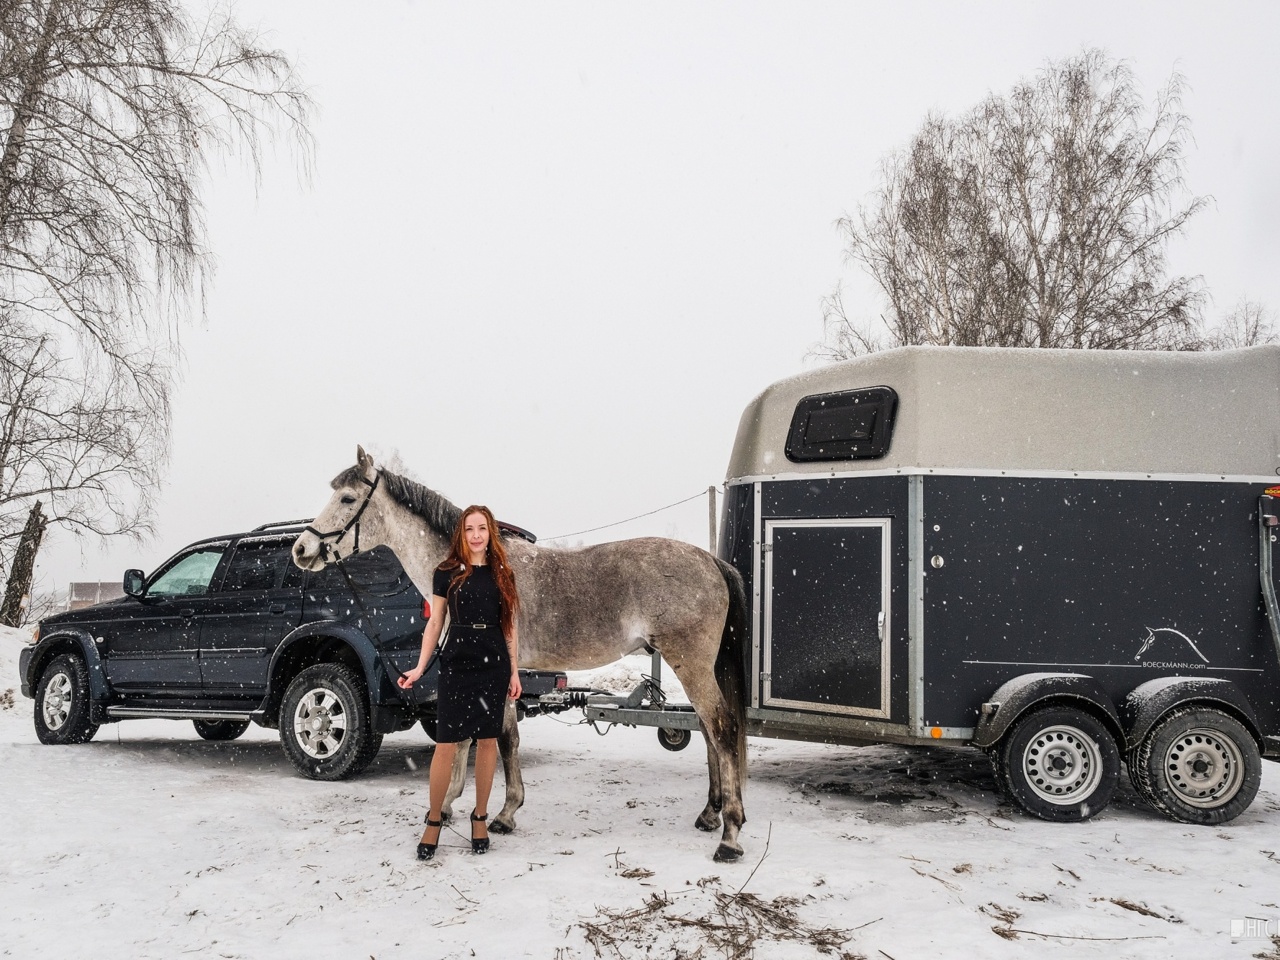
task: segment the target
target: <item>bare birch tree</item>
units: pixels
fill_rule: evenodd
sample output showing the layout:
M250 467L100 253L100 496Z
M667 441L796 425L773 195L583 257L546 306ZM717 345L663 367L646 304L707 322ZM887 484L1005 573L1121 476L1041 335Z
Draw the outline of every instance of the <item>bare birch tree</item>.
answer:
M1065 61L1049 63L1033 80L1020 83L1006 96L993 96L959 119L930 115L907 148L884 160L881 185L868 207L839 221L850 260L865 267L883 292L886 306L878 324L849 316L839 290L825 304L826 340L817 352L833 359L904 344L1092 348L1172 348L1195 345L1203 294L1198 277L1166 277L1165 245L1206 202L1184 194L1183 169L1189 122L1180 109L1181 78L1175 75L1146 109L1129 67L1091 49Z
M1206 333L1202 345L1204 349L1232 349L1280 342L1280 333L1277 329L1275 314L1259 302L1245 299L1238 302L1223 318L1218 325Z
M283 135L308 169L311 145L308 124L312 104L286 57L237 25L227 11L196 17L175 0L0 0L0 336L6 341L0 415L5 426L5 446L0 447L0 534L39 497L51 504L51 522L102 535L145 531L150 514L150 495L167 455L171 397L180 326L203 309L203 290L212 266L200 200L209 157L231 153L246 155L256 174L262 146Z

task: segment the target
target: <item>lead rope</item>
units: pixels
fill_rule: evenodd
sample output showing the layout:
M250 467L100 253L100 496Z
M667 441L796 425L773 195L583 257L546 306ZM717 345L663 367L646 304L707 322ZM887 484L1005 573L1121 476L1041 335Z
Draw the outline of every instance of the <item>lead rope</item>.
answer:
M361 598L360 592L347 571L345 563L346 558L342 558L335 561L335 565L339 570L347 584L350 591L366 620L372 625L373 619ZM380 659L384 664L388 661L382 646L380 636L380 630L375 630L371 638ZM424 674L429 670L439 651L438 645L436 650L424 670ZM407 676L396 667L398 678Z

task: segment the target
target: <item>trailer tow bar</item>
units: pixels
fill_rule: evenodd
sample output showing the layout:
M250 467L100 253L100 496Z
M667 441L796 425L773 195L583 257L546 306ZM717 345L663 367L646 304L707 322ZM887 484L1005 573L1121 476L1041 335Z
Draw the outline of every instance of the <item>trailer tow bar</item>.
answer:
M585 720L602 737L616 724L632 727L643 726L656 727L659 741L666 750L679 751L688 745L694 732L700 732L702 728L691 704L669 704L661 686L661 656L654 650L652 656L651 675L644 676L627 696L591 696L583 708Z

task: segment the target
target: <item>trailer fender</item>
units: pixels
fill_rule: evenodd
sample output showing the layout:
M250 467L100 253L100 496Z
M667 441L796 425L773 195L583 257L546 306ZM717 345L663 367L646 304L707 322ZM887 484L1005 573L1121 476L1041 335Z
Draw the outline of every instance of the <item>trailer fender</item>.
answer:
M21 672L21 691L24 696L34 697L35 689L46 664L54 657L63 653L76 653L82 657L88 670L91 703L97 705L109 698L110 693L100 655L94 638L87 632L77 629L65 629L57 633L42 637L26 659L26 669Z
M1036 705L1051 701L1077 705L1089 710L1115 734L1118 743L1123 742L1123 730L1118 712L1111 700L1094 678L1086 675L1066 673L1031 673L1012 678L1001 685L989 699L981 705L979 718L971 743L983 749L994 747L1020 716Z
M1199 703L1224 709L1242 722L1265 752L1265 743L1260 724L1250 702L1234 683L1229 680L1216 678L1164 677L1145 682L1129 693L1121 704L1121 717L1125 732L1125 750L1129 751L1137 747L1161 718L1172 709L1192 703Z

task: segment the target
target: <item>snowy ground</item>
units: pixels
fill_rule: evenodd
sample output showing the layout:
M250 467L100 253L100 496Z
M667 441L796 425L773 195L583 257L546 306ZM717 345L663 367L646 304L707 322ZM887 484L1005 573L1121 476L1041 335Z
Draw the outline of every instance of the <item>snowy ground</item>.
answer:
M1280 922L1280 766L1266 763L1262 791L1249 812L1224 828L1196 829L1166 821L1140 806L1126 784L1112 807L1085 825L1049 825L1022 816L998 802L984 757L966 751L833 747L773 741L752 741L744 861L728 866L710 860L717 840L691 826L705 796L705 757L699 738L681 754L661 750L653 731L618 729L601 738L586 726L535 717L521 726L528 798L514 836L496 836L487 857L471 856L463 837L445 832L445 847L432 865L415 862L432 744L418 731L390 736L370 771L353 782L323 785L295 776L272 733L255 728L232 745L204 743L185 722L133 721L104 727L90 745L59 748L38 745L31 724L31 703L16 691L17 633L0 631L0 956L182 957L529 957L564 960L602 956L725 957L708 939L727 916L774 914L798 941L758 940L754 956L768 959L818 956L807 936L825 927L849 931L836 955L893 958L1050 956L1280 958L1280 938L1239 936ZM618 684L647 665L638 661L599 677ZM759 900L728 898L743 886Z

